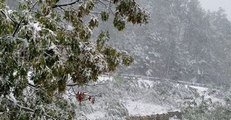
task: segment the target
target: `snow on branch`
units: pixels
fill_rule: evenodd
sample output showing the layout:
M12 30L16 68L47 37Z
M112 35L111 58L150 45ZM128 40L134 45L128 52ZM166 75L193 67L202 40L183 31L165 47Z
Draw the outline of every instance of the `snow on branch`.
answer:
M69 6L77 3L78 2L80 1L78 0L68 3L62 4L60 4L52 6L52 8L62 7L67 6Z
M22 23L24 19L21 19L19 23L17 25L12 36L15 37L15 36L19 30ZM31 8L30 7L29 12L31 12L34 7L35 7L38 2L39 1L35 2Z
M19 102L15 103L16 106L23 110L33 113L36 113L34 112L36 111L31 108L23 106L19 104L17 103ZM45 109L42 109L44 113L44 117L45 116L49 118L53 118L53 117L47 114L46 113L44 110ZM9 101L13 102L15 101L11 98L8 98L8 100L11 100Z

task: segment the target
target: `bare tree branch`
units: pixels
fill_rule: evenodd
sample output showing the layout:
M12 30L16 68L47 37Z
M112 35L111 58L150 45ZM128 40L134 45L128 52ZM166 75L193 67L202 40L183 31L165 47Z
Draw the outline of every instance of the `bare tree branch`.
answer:
M60 4L52 6L52 8L62 7L67 6L69 6L77 3L78 2L80 1L78 0L68 3L62 4Z

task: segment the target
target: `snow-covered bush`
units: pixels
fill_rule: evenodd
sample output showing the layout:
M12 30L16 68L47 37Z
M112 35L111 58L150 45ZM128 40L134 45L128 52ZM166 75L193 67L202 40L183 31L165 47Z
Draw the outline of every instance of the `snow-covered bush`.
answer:
M189 106L184 109L183 108L184 113L183 115L185 120L230 120L231 116L231 105L226 103L218 102L216 102L212 103L211 99L204 99L203 95L200 100L201 101L195 100L189 103Z

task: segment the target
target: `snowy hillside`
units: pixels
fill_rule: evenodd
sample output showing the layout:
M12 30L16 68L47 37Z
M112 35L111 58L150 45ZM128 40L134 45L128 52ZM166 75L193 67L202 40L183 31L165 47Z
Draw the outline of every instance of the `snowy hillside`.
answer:
M138 79L130 77L131 79L128 77L105 77L101 77L97 85L79 88L75 91L86 91L90 94L95 95L96 99L95 103L93 104L86 102L80 106L78 106L78 111L80 112L83 119L95 120L110 119L119 119L117 120L125 119L130 116L145 116L150 115L163 114L168 112L181 111L183 108L188 106L192 101L196 100L199 104L202 96L206 96L203 98L206 100L211 100L211 102L217 102L222 103L223 99L219 95L219 90L213 90L209 88L184 84L175 81L163 80L155 80L138 78Z

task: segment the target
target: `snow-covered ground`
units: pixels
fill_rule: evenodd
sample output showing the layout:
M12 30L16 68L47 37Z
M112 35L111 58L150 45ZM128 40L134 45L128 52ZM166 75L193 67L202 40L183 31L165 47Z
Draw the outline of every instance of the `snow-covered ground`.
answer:
M81 109L86 117L86 119L93 120L109 120L107 119L119 120L124 119L129 116L143 116L159 114L165 113L173 111L180 111L181 108L185 101L195 99L203 95L205 99L211 99L213 103L216 101L220 102L222 100L216 97L215 93L211 95L211 90L210 88L193 85L189 85L180 83L180 84L175 81L173 82L165 80L161 81L153 81L150 79L145 79L139 78L135 80L133 78L132 80L125 77L114 77L100 76L98 82L100 85L89 86L84 89L91 94L97 95L95 104L91 104L87 101Z
M224 100L217 97L213 94L211 94L211 91L210 93L209 88L197 86L191 86L193 85L189 86L189 87L193 88L197 91L199 95L204 97L205 100L209 100L210 99L212 103L217 102L224 104Z
M167 108L168 110L168 106L162 106L157 104L145 103L142 101L133 101L129 100L125 102L125 105L127 109L130 116L143 116L150 115L159 114L166 113L168 112Z
M204 87L196 86L192 86L192 85L189 87L196 89L200 96L201 94L201 96L204 95L208 90L208 88Z
M142 79L138 79L138 81L139 87L144 88L149 88L153 87L154 81Z
M94 112L90 114L89 113L86 117L91 120L101 119L105 117L106 113L101 111L98 111Z

